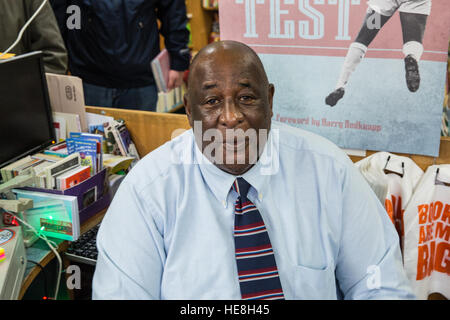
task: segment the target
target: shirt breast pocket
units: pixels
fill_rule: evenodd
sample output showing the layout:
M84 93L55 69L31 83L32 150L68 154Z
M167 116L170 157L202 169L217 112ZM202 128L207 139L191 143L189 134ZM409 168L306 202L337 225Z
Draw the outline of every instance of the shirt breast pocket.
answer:
M325 300L336 299L336 286L334 269L330 263L325 269L316 269L298 265L294 269L294 299L301 300L319 300L317 299Z

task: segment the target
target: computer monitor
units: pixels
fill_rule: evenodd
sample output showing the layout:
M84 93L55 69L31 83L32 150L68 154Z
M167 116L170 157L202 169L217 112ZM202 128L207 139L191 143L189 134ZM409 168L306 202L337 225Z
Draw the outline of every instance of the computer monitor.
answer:
M0 61L0 168L27 155L37 152L52 144L56 140L53 124L52 114L42 58L41 50Z

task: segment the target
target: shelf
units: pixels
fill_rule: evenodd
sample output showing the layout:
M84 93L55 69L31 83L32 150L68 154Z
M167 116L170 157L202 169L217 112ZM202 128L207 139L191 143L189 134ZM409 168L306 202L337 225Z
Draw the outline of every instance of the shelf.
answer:
M192 46L191 50L195 52L199 51L208 44L211 31L212 31L212 25L214 14L218 12L218 10L213 8L203 8L202 1L198 0L186 0L186 5L187 11L191 17L190 21L191 30Z

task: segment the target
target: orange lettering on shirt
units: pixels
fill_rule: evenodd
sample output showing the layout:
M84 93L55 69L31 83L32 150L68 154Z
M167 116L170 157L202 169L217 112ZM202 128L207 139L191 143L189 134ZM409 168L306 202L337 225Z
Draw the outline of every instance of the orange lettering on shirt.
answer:
M405 210L401 210L401 236L404 236L404 229L405 231L404 224L404 214Z
M422 204L424 205L419 205L418 208L419 220L419 224L423 224L426 223L428 211L428 204Z
M434 267L436 271L450 275L450 243L446 242L441 242L437 245L436 252L436 258L435 265Z
M434 204L432 201L429 205L429 208L427 220L430 224L432 221L432 214L434 210Z
M425 230L425 226L420 226L419 235L419 239L418 243L420 244L425 242L426 240Z
M426 225L426 241L429 241L433 239L433 224L430 224Z
M444 223L440 222L437 222L436 225L435 238L438 238L443 239L448 242L449 242L450 236L450 225L445 225L444 227Z
M435 249L436 245L435 241L431 241L430 244L430 255L428 263L427 271L428 271L427 275L429 276L432 272L434 269Z
M416 280L421 280L427 276L428 266L428 260L429 256L428 247L426 244L418 247L418 256L417 273Z
M387 199L385 199L385 208L393 224L395 224L394 219L394 211L393 206L391 200Z
M442 214L441 219L444 223L450 224L450 204L446 204Z
M441 215L443 207L443 203L439 201L436 201L434 204L432 214L429 215L432 216L432 221L434 221L438 220Z

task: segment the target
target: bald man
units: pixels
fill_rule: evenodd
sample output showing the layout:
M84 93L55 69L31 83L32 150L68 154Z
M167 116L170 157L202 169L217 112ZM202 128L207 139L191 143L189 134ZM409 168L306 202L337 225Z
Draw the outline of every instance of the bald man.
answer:
M275 86L269 83L261 61L253 50L238 42L224 41L214 43L201 50L191 64L189 86L184 102L191 129L147 155L131 171L122 183L101 225L97 239L98 257L93 283L93 299L292 299L404 299L413 297L402 267L398 236L383 207L347 156L330 142L314 134L271 121Z

